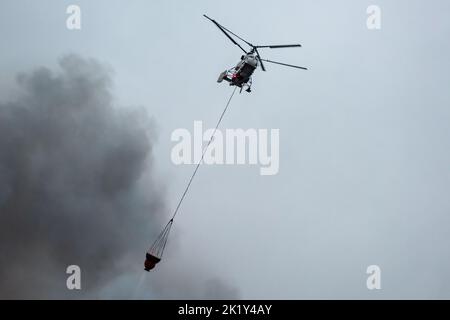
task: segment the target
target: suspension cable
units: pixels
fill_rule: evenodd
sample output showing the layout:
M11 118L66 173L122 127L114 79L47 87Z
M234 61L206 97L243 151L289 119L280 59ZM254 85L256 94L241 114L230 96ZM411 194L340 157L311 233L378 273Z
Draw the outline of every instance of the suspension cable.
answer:
M204 158L206 152L209 146L213 140L216 132L225 114L234 95L237 88L238 87L235 87L218 121L209 141L207 145L203 151L201 158L196 167L179 201L174 211L171 221L175 218L181 205L197 172Z
M213 140L216 133L235 93L237 87L235 87L231 95L228 100L226 105L217 123L209 141L207 145L203 150L201 158L197 164L195 169L189 180L189 181L177 205L171 218L152 245L149 251L153 253L161 258L167 242L168 236L170 232L174 219L177 214L182 203L198 170L203 160L207 150Z

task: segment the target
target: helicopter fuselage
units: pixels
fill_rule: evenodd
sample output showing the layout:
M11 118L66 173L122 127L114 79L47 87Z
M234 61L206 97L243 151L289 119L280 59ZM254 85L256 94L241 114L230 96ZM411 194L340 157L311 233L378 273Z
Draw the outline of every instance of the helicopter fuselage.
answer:
M251 53L241 56L241 61L233 68L225 71L221 73L219 77L218 82L222 82L222 80L228 81L230 84L241 88L244 86L246 86L248 90L251 86L251 76L258 66L258 61L254 54Z
M235 68L236 70L232 78L232 84L234 81L234 84L240 86L243 84L248 82L256 68L257 68L258 64L256 57L252 54L248 54L246 55L241 57L241 61L237 64Z

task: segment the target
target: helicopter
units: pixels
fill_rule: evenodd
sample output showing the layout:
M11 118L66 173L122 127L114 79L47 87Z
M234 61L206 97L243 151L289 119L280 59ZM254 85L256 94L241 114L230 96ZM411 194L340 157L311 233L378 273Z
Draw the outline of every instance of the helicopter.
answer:
M240 88L240 93L245 87L245 91L250 93L252 84L252 75L259 65L263 71L266 71L263 61L265 62L306 70L307 68L261 58L258 49L267 48L275 49L282 48L288 48L301 47L301 44L273 45L254 45L239 36L206 15L202 15L215 24L232 42L234 44L240 48L245 54L241 56L241 59L235 67L224 71L219 75L217 82L220 83L224 80L229 82L230 86L236 86ZM233 36L240 40L250 47L250 50L245 50L233 37Z

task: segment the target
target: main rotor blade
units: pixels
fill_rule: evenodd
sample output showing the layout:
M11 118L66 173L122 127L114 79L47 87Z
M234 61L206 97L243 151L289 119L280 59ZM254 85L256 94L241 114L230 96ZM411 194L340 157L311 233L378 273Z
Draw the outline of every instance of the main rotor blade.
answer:
M282 65L295 68L306 70L308 70L307 68L294 65L287 64L279 62L278 62L264 59L260 59L266 62Z
M232 38L228 33L229 32L236 36L236 35L227 29L222 26L213 19L212 19L205 15L202 15L206 18L213 22L228 38L237 46L245 53L247 53L247 51ZM245 42L244 39L243 41ZM240 38L239 36L238 38Z
M261 65L261 69L264 71L266 71L265 67L263 63L259 53L256 47L254 47L254 51L255 49L256 56L259 61Z
M270 48L274 49L279 48L284 48L297 47L301 47L301 45L299 44L290 44L288 45L270 45L258 46L255 47L259 48Z
M254 46L249 42L238 35L234 33L230 30L223 26L220 26L228 32L230 33L248 45L253 48Z

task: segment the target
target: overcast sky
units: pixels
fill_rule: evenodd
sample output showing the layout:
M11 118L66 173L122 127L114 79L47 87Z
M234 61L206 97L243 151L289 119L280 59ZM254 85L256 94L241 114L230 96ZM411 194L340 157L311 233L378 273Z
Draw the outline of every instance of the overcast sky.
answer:
M0 85L1 101L12 99L16 93L15 75L43 65L57 72L59 59L68 53L94 59L113 68L113 95L118 106L143 106L154 119L157 136L153 151L156 171L167 206L166 219L176 204L195 166L189 165L176 166L171 162L170 153L175 143L170 140L171 133L178 128L193 130L193 120L202 120L207 127L214 126L232 89L215 81L219 73L237 63L241 53L213 24L201 16L205 13L253 43L301 43L303 48L260 52L266 58L309 67L307 71L266 64L267 72L255 71L252 94L235 95L221 128L280 129L280 170L276 176L261 176L257 165L202 166L174 224L165 259L145 279L150 285L178 270L181 261L190 261L190 269L181 276L203 280L205 268L241 298L258 299L345 298L450 298L450 254L448 248L450 237L450 59L450 2L443 0L351 1L159 1L18 1L2 0L0 7ZM69 4L79 4L82 15L82 30L71 31L66 28L66 9ZM366 267L374 264L380 266L382 290L366 289ZM381 30L368 30L366 8L373 3L381 7ZM122 286L114 284L104 289L102 297L115 297L111 292ZM147 243L135 243L145 249L153 240L154 230L150 231ZM196 297L187 291L169 295L180 298Z

